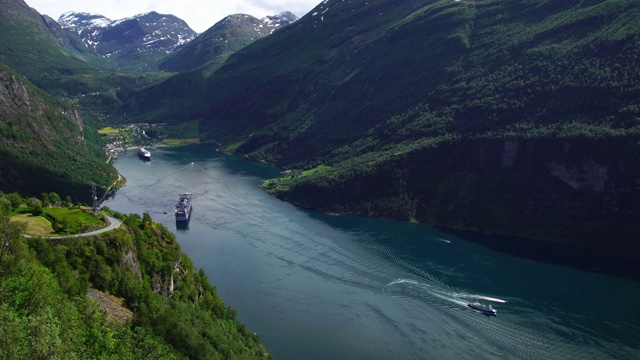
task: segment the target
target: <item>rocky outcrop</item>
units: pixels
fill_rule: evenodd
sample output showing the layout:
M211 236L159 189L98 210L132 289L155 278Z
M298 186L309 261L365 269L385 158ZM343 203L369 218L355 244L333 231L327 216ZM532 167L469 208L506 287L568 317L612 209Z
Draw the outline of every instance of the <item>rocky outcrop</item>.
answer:
M0 70L0 105L1 103L0 111L3 111L3 115L7 116L11 113L14 113L16 108L21 109L25 109L32 113L30 95L24 82L19 81L17 77L8 72Z
M84 143L84 124L79 114L75 109L52 106L44 99L44 95L34 88L28 86L26 82L11 73L0 68L0 115L6 120L16 124L20 123L32 130L38 141L42 142L60 135ZM67 120L63 123L52 121L50 115L53 113L61 114Z
M137 253L133 249L129 248L122 252L122 260L120 265L120 269L124 270L126 269L132 274L134 278L138 280L142 280L142 275L140 265L137 257Z
M134 314L130 309L126 308L124 299L109 294L89 286L87 293L87 298L96 301L102 311L104 311L109 322L121 326L131 325L134 318Z
M84 125L83 121L78 112L74 109L70 110L62 110L61 113L67 118L77 125L80 132L80 134L77 140L84 141Z

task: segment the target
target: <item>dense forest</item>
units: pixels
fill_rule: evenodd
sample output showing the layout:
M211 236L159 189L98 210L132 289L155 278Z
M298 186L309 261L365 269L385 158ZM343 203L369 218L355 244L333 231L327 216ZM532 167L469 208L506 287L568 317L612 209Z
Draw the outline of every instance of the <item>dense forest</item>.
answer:
M236 312L230 307L226 307L202 270L197 270L186 254L182 253L174 235L161 225L153 222L149 216L114 214L126 224L117 230L88 238L73 238L55 241L36 237L28 239L22 236L24 223L9 221L13 198L7 195L0 198L0 338L0 357L5 358L145 358L241 359L270 358L257 335L249 331L235 318ZM98 291L123 299L123 310L132 312L132 317L123 321L113 321L98 304L87 297L88 292Z
M77 108L68 102L51 96L31 84L27 80L0 64L0 140L0 165L1 169L0 188L6 192L18 191L24 195L33 196L52 191L71 195L76 200L91 202L91 188L94 184L102 194L117 179L117 174L111 165L106 163L106 157L96 130L91 121L83 121Z

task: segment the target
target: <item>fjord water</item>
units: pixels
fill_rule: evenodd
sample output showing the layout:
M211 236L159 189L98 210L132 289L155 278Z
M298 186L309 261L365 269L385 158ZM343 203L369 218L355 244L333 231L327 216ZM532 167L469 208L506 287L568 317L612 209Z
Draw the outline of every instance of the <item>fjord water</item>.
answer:
M134 153L121 155L114 165L127 180L127 185L103 204L122 213L150 213L153 219L175 232L184 252L190 256L198 268L203 268L227 305L238 310L238 317L251 330L259 333L265 346L276 359L640 359L640 282L505 255L444 232L411 224L344 216L332 216L305 210L266 195L259 187L263 180L280 175L275 168L236 157L217 154L212 150L197 146L177 149L152 149L152 162L141 162ZM180 192L194 193L192 218L187 228L177 228L173 215L173 207ZM483 298L498 310L498 316L489 317L470 310L465 304L473 298Z

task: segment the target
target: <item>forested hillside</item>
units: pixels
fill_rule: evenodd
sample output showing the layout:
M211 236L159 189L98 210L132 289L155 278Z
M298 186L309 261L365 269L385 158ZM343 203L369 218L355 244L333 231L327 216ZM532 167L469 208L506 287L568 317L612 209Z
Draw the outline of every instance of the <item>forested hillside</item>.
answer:
M501 0L475 1L327 1L294 24L235 53L209 77L199 73L177 77L132 97L127 109L147 120L170 118L178 121L199 120L204 140L221 143L225 149L296 170L293 177L270 183L275 194L310 207L331 211L386 217L487 231L540 237L640 258L637 240L640 169L633 159L637 156L640 137L640 69L637 64L640 35L640 3L631 0L559 1L536 0L521 2ZM185 96L174 96L184 89Z
M7 192L17 192L32 196L51 191L72 196L73 200L91 203L91 185L96 185L104 191L117 179L117 174L111 165L107 164L104 152L96 141L87 141L87 137L97 136L96 130L85 123L75 108L66 102L52 97L30 84L26 80L0 64L0 190Z
M61 95L74 94L87 89L87 75L107 75L96 68L91 66L86 63L88 57L93 57L97 60L80 41L70 38L54 20L41 15L21 0L1 0L0 5L0 61L27 78L36 85L55 95Z
M161 225L153 222L147 214L143 216L115 214L126 224L119 229L93 238L74 238L53 242L47 239L37 238L26 239L21 235L24 230L20 222L9 222L8 210L0 198L0 306L0 357L9 359L18 358L74 358L225 359L246 359L269 358L257 335L246 330L245 326L235 319L235 310L225 306L202 270L198 271L188 257L182 253L174 235ZM133 312L133 320L117 321L111 319L111 313L118 310L112 308L105 313L99 304L87 298L87 293L98 291L124 299L124 307Z

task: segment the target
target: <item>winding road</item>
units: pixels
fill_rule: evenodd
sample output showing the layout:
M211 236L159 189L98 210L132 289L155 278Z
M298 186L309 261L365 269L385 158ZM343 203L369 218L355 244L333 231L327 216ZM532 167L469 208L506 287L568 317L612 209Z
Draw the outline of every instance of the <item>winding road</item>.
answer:
M48 239L55 240L67 238L82 237L88 237L93 236L109 231L116 229L120 227L122 223L120 220L115 218L108 215L105 215L109 223L107 227L97 230L85 233L63 236L33 236L24 234L24 236L28 238L37 237L42 237Z

